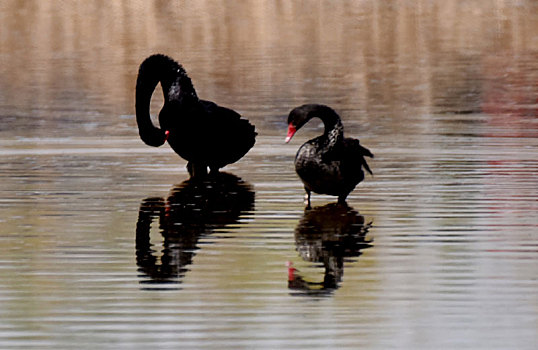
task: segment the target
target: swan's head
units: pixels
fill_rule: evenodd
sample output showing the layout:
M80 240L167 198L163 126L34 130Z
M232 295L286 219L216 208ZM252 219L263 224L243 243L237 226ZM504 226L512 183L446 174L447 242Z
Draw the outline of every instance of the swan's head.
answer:
M294 108L290 113L287 120L288 126L288 132L285 141L287 144L291 140L295 133L311 118L310 114L311 110L305 107L309 105L304 105L299 107Z
M328 107L323 105L313 104L307 104L294 108L290 113L288 117L288 132L285 142L289 142L295 133L311 119L315 117L320 117L327 110L332 110Z

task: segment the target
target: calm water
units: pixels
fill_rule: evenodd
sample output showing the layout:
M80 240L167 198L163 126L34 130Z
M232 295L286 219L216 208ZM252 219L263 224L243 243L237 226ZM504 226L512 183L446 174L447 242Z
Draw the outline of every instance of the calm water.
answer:
M219 1L183 2L1 1L0 5L0 348L102 348L365 349L534 349L538 348L538 9L535 1L371 1L321 2L256 1L234 4ZM201 97L235 109L256 124L259 135L255 148L241 161L228 167L221 178L198 184L188 180L185 163L167 147L149 148L139 140L134 117L134 86L139 62L154 52L167 53L185 65ZM349 211L332 205L333 197L314 195L312 211L304 210L302 186L292 167L297 148L322 130L313 122L284 145L286 115L293 107L306 102L328 103L342 115L347 135L358 137L377 157L370 162L373 172L349 197ZM157 114L161 98L155 95L152 110Z

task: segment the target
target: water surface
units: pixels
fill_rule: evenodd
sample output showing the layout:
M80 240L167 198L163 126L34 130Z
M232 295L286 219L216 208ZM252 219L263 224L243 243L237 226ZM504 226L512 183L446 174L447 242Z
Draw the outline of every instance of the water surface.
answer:
M3 1L0 7L0 246L0 344L2 348L265 348L535 349L538 342L538 176L538 87L538 9L533 1L453 1L438 4L430 1L264 2L102 2ZM254 123L259 134L256 145L241 161L225 168L222 177L199 183L189 181L184 162L167 147L151 148L139 141L134 115L134 86L139 63L155 51L168 54L183 63L201 97L235 109ZM312 122L285 145L286 115L294 106L309 102L329 104L341 114L347 135L356 137L377 156L370 162L373 172L348 198L349 209L335 206L333 197L313 195L313 210L304 210L302 186L292 167L297 147L321 132L320 123ZM158 113L160 96L155 95L151 112Z

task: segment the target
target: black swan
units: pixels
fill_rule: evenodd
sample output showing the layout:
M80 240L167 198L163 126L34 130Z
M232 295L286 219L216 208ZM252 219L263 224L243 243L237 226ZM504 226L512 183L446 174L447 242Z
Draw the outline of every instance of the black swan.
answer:
M219 169L240 159L254 146L256 134L255 127L233 110L219 106L212 102L199 99L191 81L183 67L178 63L169 57L161 54L156 54L145 59L140 66L136 86L136 118L141 139L148 145L158 147L167 141L174 151L181 157L188 161L187 168L191 177L207 175L207 167L212 172L217 173ZM164 104L159 114L160 129L152 124L149 112L151 97L156 87L160 81L164 96Z
M255 194L251 185L234 175L222 172L202 178L190 178L172 189L166 199L161 197L151 197L143 200L140 206L138 219L136 227L136 261L142 278L140 283L146 285L145 289L158 289L164 287L163 284L174 284L181 283L201 245L199 241L209 236L215 231L240 225L240 219L254 209ZM152 225L159 228L162 239L161 247L155 246L150 238Z
M325 129L323 135L308 141L301 146L296 154L295 163L296 171L303 183L306 191L305 202L309 208L311 192L338 196L338 203L345 204L348 195L364 177L363 166L371 175L372 172L363 156L373 157L372 153L360 144L359 139L344 138L343 127L339 115L328 106L315 104L307 104L296 108L291 111L288 118L288 131L286 142L290 141L294 134L311 119L317 117L324 123Z
M313 281L309 278L303 276L301 272L295 268L291 262L287 262L288 270L288 288L301 293L295 295L309 295L316 296L329 295L339 287L343 278L345 265L356 260L362 254L363 250L373 246L373 238L367 239L366 237L373 223L366 223L365 218L352 208L334 203L330 203L323 206L305 210L304 215L295 229L295 239L296 249L302 259L324 269L323 281Z

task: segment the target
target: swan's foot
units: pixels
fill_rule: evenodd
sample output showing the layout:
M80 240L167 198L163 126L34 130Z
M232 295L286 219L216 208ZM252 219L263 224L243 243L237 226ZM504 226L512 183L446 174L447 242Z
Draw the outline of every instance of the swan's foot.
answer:
M306 205L306 209L311 209L311 191L305 188L306 193L304 197L304 204Z

